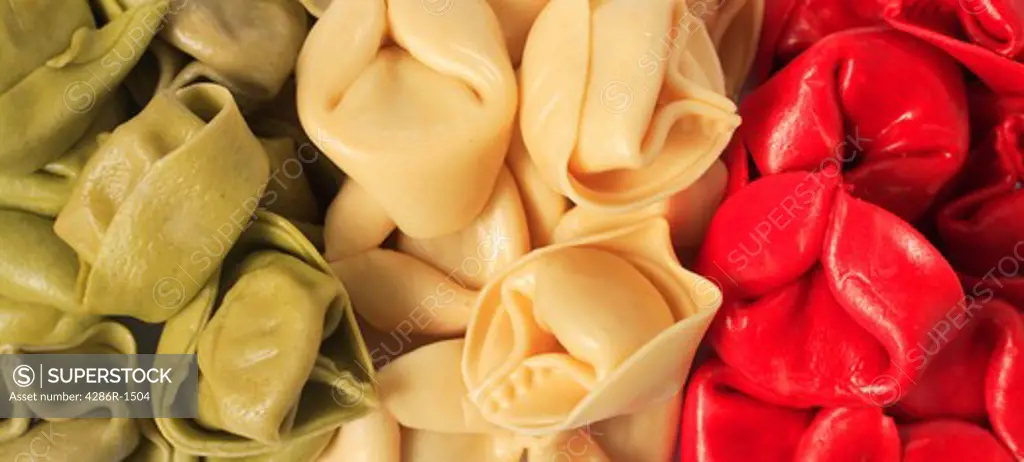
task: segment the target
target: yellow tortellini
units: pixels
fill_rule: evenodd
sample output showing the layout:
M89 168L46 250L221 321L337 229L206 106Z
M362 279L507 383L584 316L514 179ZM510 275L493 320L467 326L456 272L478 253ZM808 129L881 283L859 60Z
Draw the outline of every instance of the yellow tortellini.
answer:
M469 398L467 390L458 373L465 344L462 339L438 342L418 349L388 364L379 374L383 408L341 428L332 443L317 460L325 462L438 462L449 460L455 453L465 460L485 462L546 462L563 460L585 462L665 462L673 453L680 409L680 395L676 396L633 413L559 432L537 436L519 434L487 423Z
M722 64L727 94L734 99L738 97L754 63L760 38L766 0L687 0L689 15L701 20L714 44Z
M384 210L358 183L351 181L344 184L328 210L325 228L325 257L351 293L356 311L374 328L383 332L413 333L437 337L464 335L478 291L499 272L526 254L531 248L547 245L558 222L569 206L566 200L548 187L539 177L524 148L520 137L515 133L507 158L486 206L469 225L453 233L431 238L414 238L400 231Z
M468 225L486 205L501 169L511 134L517 99L516 81L497 18L485 0L458 0L443 14L434 14L419 0L333 1L311 31L303 47L296 70L298 111L304 128L312 141L377 203L402 232L414 238L430 238L452 233ZM346 43L346 52L338 53L337 44Z
M485 286L477 300L467 332L462 372L470 398L488 422L525 434L548 434L636 411L672 397L680 391L700 341L721 304L721 294L711 282L681 267L673 251L666 219L656 216L619 224L613 217L595 214L578 218L571 231L554 231L559 240L520 259Z
M374 327L386 333L411 324L413 332L439 336L463 334L470 318L472 305L478 291L494 274L529 251L529 234L520 196L510 172L502 170L490 202L473 223L455 233L429 239L415 239L398 231L393 249L379 247L394 230L394 225L356 182L346 183L330 208L326 231L327 257L337 275L349 287L357 312Z
M735 103L729 99L722 67L707 26L689 12L685 3L675 0L614 0L598 2L583 0L552 0L538 16L527 41L520 70L522 102L519 113L524 142L540 173L551 186L580 205L614 213L634 210L666 199L693 184L719 157L740 122Z

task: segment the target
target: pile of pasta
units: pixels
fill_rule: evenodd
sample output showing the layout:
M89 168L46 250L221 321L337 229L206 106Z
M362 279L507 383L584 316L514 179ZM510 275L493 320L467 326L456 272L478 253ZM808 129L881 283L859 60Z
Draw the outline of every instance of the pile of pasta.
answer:
M0 7L0 354L194 354L199 371L195 418L128 419L85 406L79 419L0 419L0 459L36 461L40 439L60 435L44 457L80 461L555 462L1024 461L1024 156L1024 7L1006 0L15 0ZM160 405L188 398L164 388Z

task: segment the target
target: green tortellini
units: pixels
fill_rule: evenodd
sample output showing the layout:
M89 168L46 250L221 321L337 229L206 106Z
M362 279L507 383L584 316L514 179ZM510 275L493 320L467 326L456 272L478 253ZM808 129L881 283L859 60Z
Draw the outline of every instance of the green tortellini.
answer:
M38 413L71 405L74 419L0 419L0 460L74 460L78 462L287 462L317 459L339 427L378 406L372 365L345 290L321 256L323 210L316 197L332 197L342 174L307 139L297 122L291 74L309 26L304 2L283 0L0 0L0 156L0 354L137 354L139 349L131 330L112 316L124 316L164 326L142 326L160 331L157 354L196 354L199 372L197 418L126 419L110 417L116 403L11 403ZM151 391L156 406L169 406L182 393L175 385L157 385ZM143 347L157 337L138 334Z
M296 407L282 404L292 402L307 380L316 360L316 352L322 339L327 309L338 295L339 289L333 277L317 270L293 256L276 251L257 251L240 262L233 269L237 274L226 293L220 306L198 337L197 353L203 373L200 385L201 403L198 422L205 427L223 429L247 438L273 445L280 441L282 431L288 432L295 417ZM279 338L288 339L295 343L261 359L257 368L247 359L257 357L267 344L275 342ZM239 380L253 385L253 390L239 393L237 387ZM277 305L266 304L265 300L275 300ZM281 310L282 304L291 310Z
M65 420L40 422L16 439L0 444L0 460L11 461L34 460L51 460L55 461L70 460L77 462L108 462L124 460L139 444L139 433L134 422L129 419L71 419Z
M106 406L123 405L119 403L94 403L88 401L76 403L76 415L88 415L92 418L41 420L32 424L29 418L9 419L0 422L0 460L74 460L78 462L106 462L122 460L135 450L140 440L138 428L132 420L124 418L102 418L112 414L103 411ZM130 331L121 324L111 321L102 321L68 335L62 342L46 345L1 346L0 353L75 354L133 354L137 352L134 339ZM16 404L30 406L38 412L45 412L47 406L68 406L68 403L33 402ZM24 458L21 453L36 458Z
M51 334L61 336L65 326L75 317L61 314L76 312L76 286L79 264L74 251L53 233L53 221L44 217L21 211L0 209L0 344L23 343L37 335L35 343L46 343L45 331L52 329Z
M258 111L246 115L253 130L263 141L271 162L271 178L262 206L273 212L284 216L294 223L322 224L326 207L337 193L345 175L316 146L301 127L295 104L296 90L294 81L289 81L275 99L261 106Z
M97 30L88 0L34 0L0 2L0 42L6 45L0 57L0 145L0 171L7 176L27 175L38 171L62 156L86 133L120 83L140 58L167 12L169 0L146 0Z
M229 91L215 84L198 84L172 92L159 92L139 115L119 126L102 144L86 166L68 202L56 219L55 232L76 251L83 264L77 290L82 314L128 315L147 322L164 322L186 305L206 284L241 233L260 200L268 180L269 166L266 152L246 124Z
M106 320L95 323L68 336L62 343L3 346L0 351L4 353L39 354L137 354L137 349L133 335L125 326L115 321ZM17 404L27 406L35 411L37 415L46 415L59 409L62 414L71 413L77 416L85 416L97 412L101 415L114 415L109 412L110 406L125 406L124 403L113 402L107 403L85 401L71 402L54 402L36 401ZM45 390L33 387L34 392L44 392Z
M10 419L0 419L0 445L6 442L14 440L25 434L27 432L30 425L30 419L24 418L14 418Z
M98 146L98 138L102 133L111 131L126 118L122 100L116 97L111 99L98 109L97 117L89 127L84 135L62 156L44 165L41 169L26 175L13 175L0 171L0 208L10 208L23 210L50 217L55 217L66 203L79 176L86 163Z
M77 333L98 322L99 318L95 316L85 316L67 313L49 306L24 303L10 303L5 300L0 303L0 345L34 346L58 344L71 338Z
M343 423L360 416L376 405L370 360L354 320L347 294L318 252L291 223L280 216L261 210L226 260L219 279L212 279L190 305L166 323L157 352L165 354L198 354L199 374L199 419L155 419L162 433L176 450L212 459L263 456L255 460L302 460L273 455L282 451L319 452L333 431ZM173 391L164 395L173 400Z
M188 56L157 37L152 42L137 66L125 79L125 85L136 104L140 107L145 107L156 94L161 91L174 90L175 80L178 74L190 60Z
M267 154L270 165L270 179L261 203L261 207L286 217L291 220L306 223L319 223L321 219L316 200L304 172L311 166L300 157L300 152L294 139L287 137L277 137L273 138L261 138L261 142Z
M74 303L74 288L78 262L73 251L52 232L52 220L22 211L0 209L0 354L33 350L64 349L67 345L81 343L91 336L100 321L100 317L74 314L67 311ZM30 420L23 418L11 419L0 419L0 444L17 439L29 430Z
M138 425L142 437L134 452L124 459L124 462L190 462L197 461L198 459L175 450L166 440L160 432L155 423L152 419L142 419L136 421Z
M302 6L294 0L173 0L170 4L167 23L160 34L161 39L190 56L193 60L178 71L170 85L171 88L179 88L195 82L210 81L223 85L232 91L243 106L273 99L294 69L298 54L308 30L307 16ZM115 17L125 7L135 7L152 0L100 0L101 9L109 16Z
M308 438L288 442L270 452L258 455L235 457L206 457L191 455L176 449L167 442L151 420L139 421L143 439L135 451L124 462L279 462L311 461L321 454L333 437L333 433L326 433Z

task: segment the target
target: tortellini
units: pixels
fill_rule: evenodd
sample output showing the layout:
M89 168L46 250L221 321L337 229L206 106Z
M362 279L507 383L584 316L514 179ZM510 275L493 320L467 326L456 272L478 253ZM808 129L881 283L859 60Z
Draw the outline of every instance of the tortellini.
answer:
M515 180L529 230L531 248L539 248L550 244L554 238L553 234L563 217L572 206L569 200L551 187L544 181L525 148L520 131L517 126L514 132L511 144L506 157L506 164Z
M296 59L307 30L307 19L303 7L294 0L171 0L166 22L159 31L161 40L190 56L195 60L181 66L168 84L170 88L180 88L199 81L213 81L228 88L244 106L270 100L278 93L294 69ZM117 17L125 7L136 7L153 0L100 0L100 5L107 15Z
M440 336L463 335L478 291L504 268L523 256L534 246L547 245L558 222L569 206L565 198L549 188L538 175L516 132L507 159L486 207L470 224L454 233L433 238L417 239L401 232L380 205L357 182L346 182L329 209L325 228L326 258L336 273L349 289L357 312L373 327L384 332L400 332Z
M45 413L48 406L75 406L76 416L89 414L89 418L41 420L31 423L31 419L19 418L0 421L0 460L19 460L21 453L34 457L45 457L52 460L72 459L84 462L108 462L114 460L122 460L135 449L139 442L139 432L134 421L126 418L98 418L93 412L100 412L99 416L104 416L103 409L108 406L118 406L124 403L101 403L85 401L73 404L63 403L33 402L15 403L16 406L29 406L39 413ZM78 330L55 343L43 345L39 344L15 346L7 345L0 346L0 353L80 354L133 354L137 352L134 338L129 330L121 324L111 321L103 321Z
M722 65L727 95L733 98L737 98L752 69L757 54L765 8L764 0L687 0L689 15L702 21L716 49ZM678 33L692 33L689 29ZM653 61L647 60L648 66ZM695 27L691 22L690 27ZM696 27L701 27L697 22Z
M394 462L399 461L402 450L400 443L401 431L396 421L388 413L376 408L366 415L343 426L334 436L330 443L316 460L320 462Z
M499 176L493 196L481 214L470 225L455 233L430 239L416 239L399 232L393 249L379 248L395 227L356 182L347 182L330 209L326 231L327 257L337 275L350 289L354 305L362 317L380 331L393 331L404 323L411 326L413 332L439 336L463 334L470 318L472 306L478 290L496 273L528 252L530 238L520 196L513 177L506 169Z
M0 42L5 43L5 52L0 58L0 114L0 170L6 176L29 175L57 159L75 144L99 115L105 103L141 56L168 9L168 0L151 0L131 9L97 30L88 0L40 0L28 2L6 2L0 6Z
M529 30L537 16L549 0L487 0L497 17L501 27L511 60L513 65L518 65ZM454 0L422 0L423 7L433 14L438 15L446 14L454 5ZM323 15L332 0L299 0L313 16L319 17Z
M90 418L55 421L44 421L37 424L20 437L5 443L0 443L0 459L14 461L19 459L19 455L32 455L34 451L44 457L37 460L74 460L80 462L107 462L124 460L135 448L139 441L139 433L132 420L123 418L111 419L94 419ZM53 435L60 435L58 439L54 440Z
M351 312L347 294L310 243L287 220L267 212L258 212L256 219L227 258L220 275L211 279L189 306L167 322L157 349L158 354L197 354L199 366L199 415L197 419L156 419L158 427L174 448L182 453L215 459L270 455L285 445L312 440L365 413L376 402L369 359ZM175 390L168 390L166 399L174 399Z
M158 354L181 379L195 365L196 387L178 380L149 387L155 418L121 419L121 403L74 402L74 418L0 418L0 459L37 458L38 440L53 431L65 438L46 457L92 462L444 462L455 460L490 462L665 462L674 455L683 384L701 339L722 302L715 285L685 268L724 192L726 171L719 157L740 121L735 103L754 59L765 0L0 0L0 103L0 354ZM367 337L404 336L398 351L375 357L364 343ZM7 407L43 415L57 403L16 402ZM194 402L197 413L183 418L163 413Z
M10 208L23 210L50 217L56 217L68 200L76 182L88 160L98 147L98 138L101 133L112 130L126 118L123 101L115 96L98 109L98 114L84 134L63 156L53 160L34 172L24 175L0 173L0 208Z
M575 207L564 214L551 231L550 239L563 241L582 232L594 231L596 227L605 230L650 218L661 217L668 221L671 234L671 240L677 255L684 264L693 262L699 250L714 214L725 195L728 172L723 162L716 162L699 180L685 190L664 201L629 212L617 214L604 214L600 210L589 207Z
M635 413L552 434L533 437L508 431L486 422L472 402L458 372L465 342L457 339L435 343L416 350L384 367L379 376L383 407L340 429L333 442L317 460L325 462L425 462L450 460L451 454L459 454L463 459L484 462L545 462L553 460L635 462L659 462L668 460L674 449L680 402L679 394Z
M706 24L689 12L685 3L673 0L615 0L600 2L581 0L552 0L537 18L527 41L521 67L521 93L520 122L526 147L546 182L581 206L597 208L606 213L634 210L666 199L694 183L719 157L740 122L735 104L727 97L726 80Z
M602 222L606 217L596 216L578 223L574 232L557 232L564 240L534 251L493 279L480 293L467 331L462 370L470 398L488 422L525 434L549 434L635 411L671 397L680 391L697 347L721 303L721 294L711 282L681 267L672 250L667 222L659 216L614 226Z
M0 209L0 297L0 309L4 314L0 319L0 344L46 343L50 340L66 339L76 329L69 329L72 325L84 321L86 317L68 314L78 310L75 290L78 273L78 261L73 250L58 238L52 230L53 220L23 211Z
M59 236L74 248L82 262L81 312L93 314L129 315L148 322L161 322L171 317L199 292L244 228L246 222L257 207L268 180L269 166L266 154L259 140L250 132L227 89L210 84L203 84L157 95L139 115L118 127L104 142L87 165L69 201L58 217L54 228Z
M31 419L25 418L10 418L6 419L0 419L0 446L7 442L18 438L28 431Z
M175 448L166 440L151 419L138 422L143 438L134 452L126 458L124 462L279 462L287 462L313 460L322 453L330 442L332 437L330 433L302 440L287 443L271 452L258 455L235 457L204 457L189 454Z
M333 1L308 35L296 69L298 114L311 140L380 206L401 231L413 238L431 238L453 233L469 224L485 206L497 180L510 139L517 100L516 81L496 16L485 0L458 0L443 14L434 14L418 0ZM344 52L338 51L338 42L347 44Z
M0 325L0 353L135 353L135 344L131 333L120 324L103 320L97 316L75 314L75 284L78 266L74 253L52 231L53 220L21 211L0 209ZM0 458L12 458L21 453L44 428L63 432L72 428L77 433L63 449L70 450L84 461L107 461L122 453L119 444L132 444L131 423L126 419L100 420L79 420L63 422L41 422L30 430L30 418L0 419ZM95 438L96 431L111 437ZM11 403L16 406L43 403Z
M502 29L512 64L516 66L520 63L524 46L529 32L535 20L549 0L487 0L497 17ZM443 13L445 8L450 8L453 0L426 0L428 5L433 5L433 11L439 14Z

